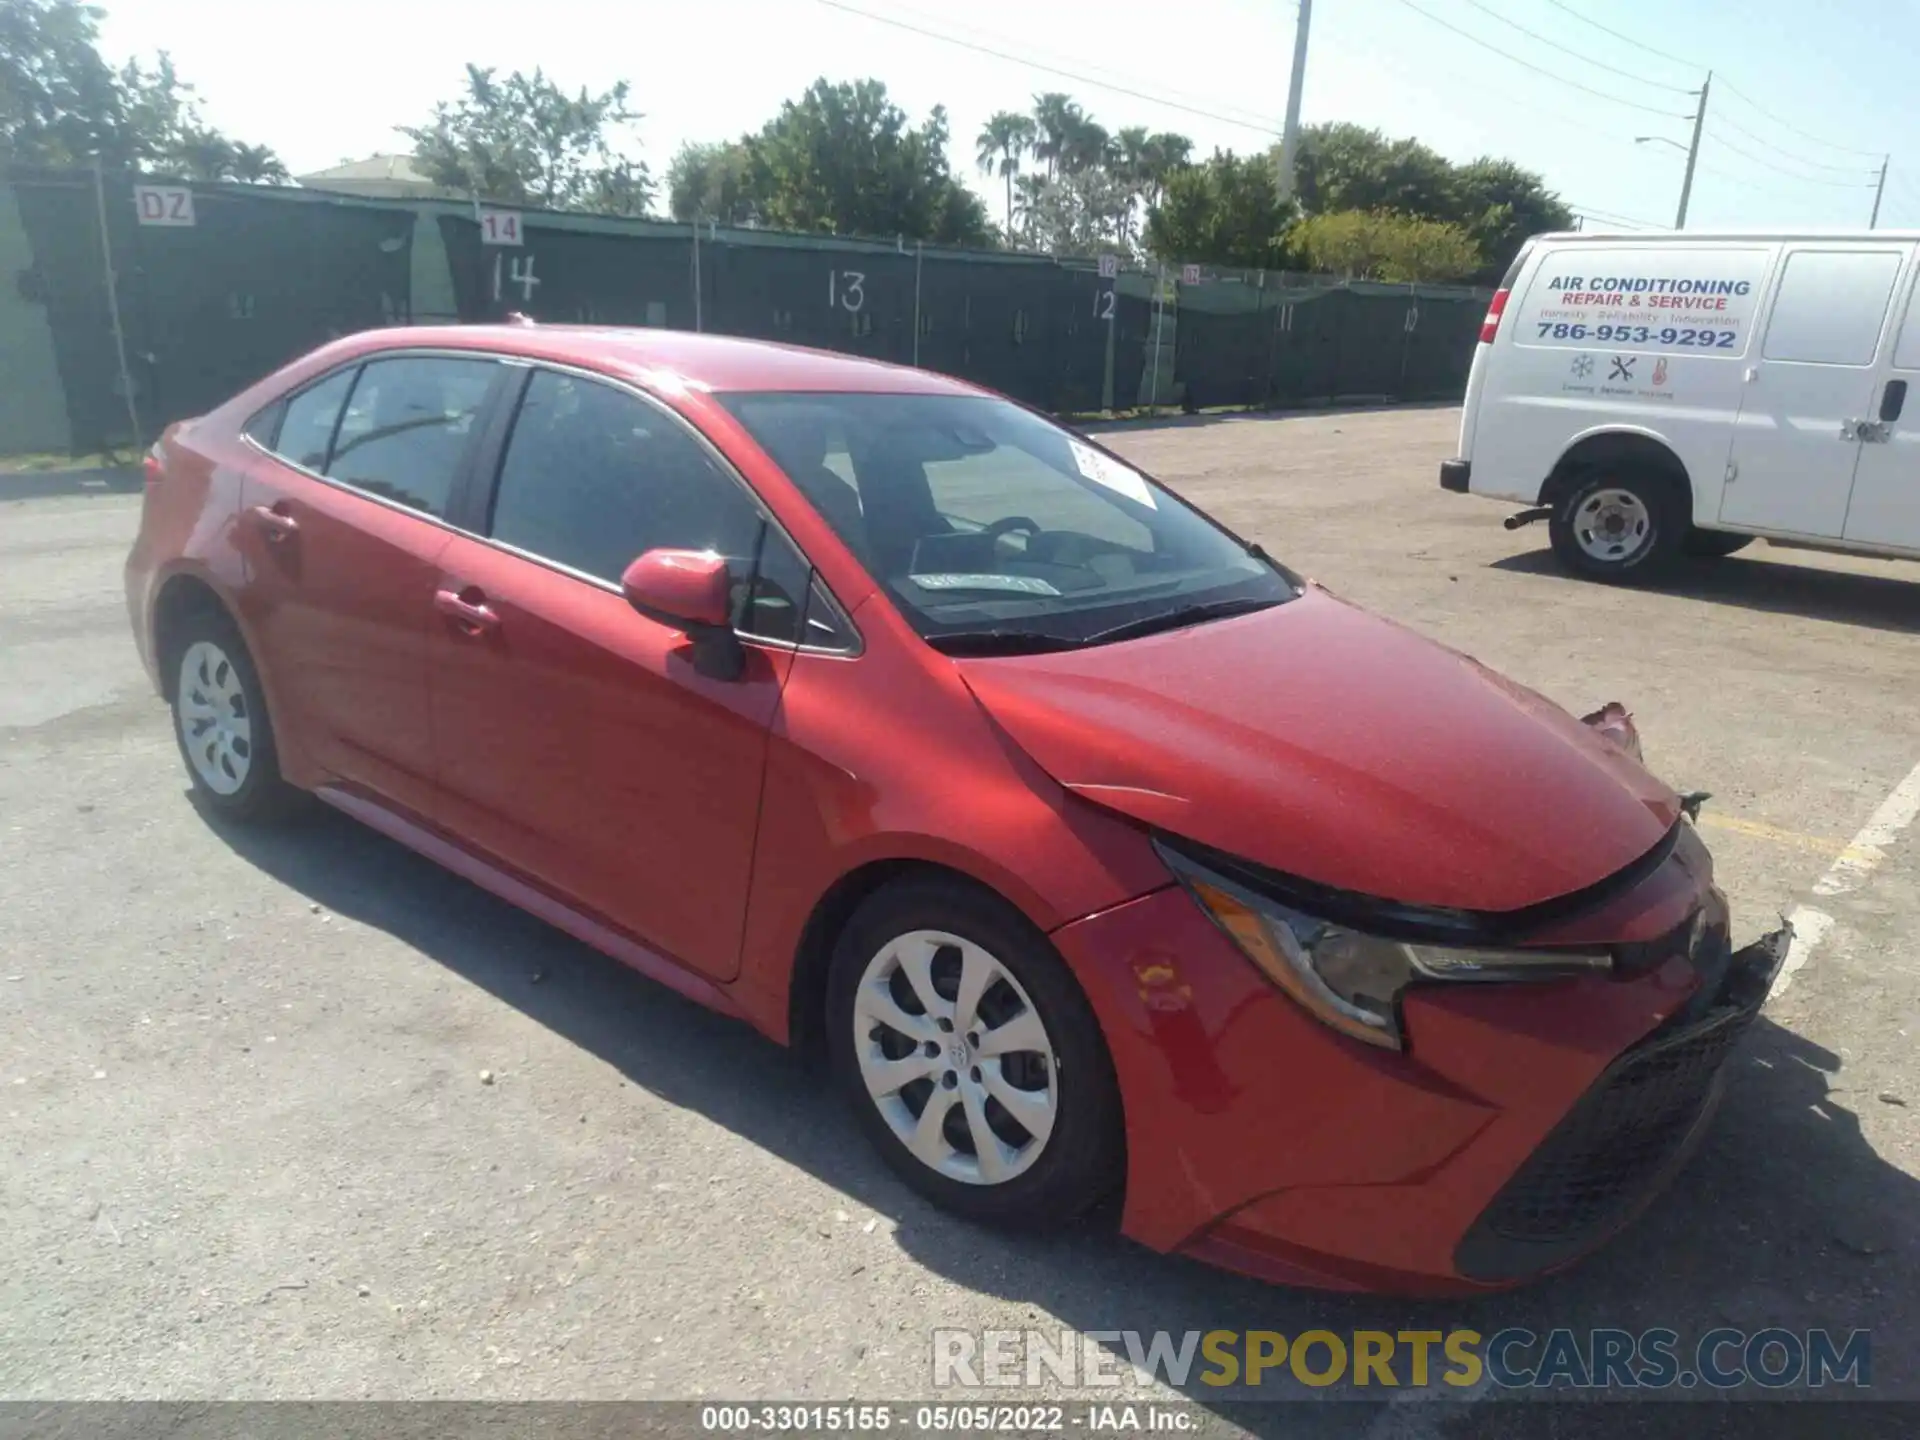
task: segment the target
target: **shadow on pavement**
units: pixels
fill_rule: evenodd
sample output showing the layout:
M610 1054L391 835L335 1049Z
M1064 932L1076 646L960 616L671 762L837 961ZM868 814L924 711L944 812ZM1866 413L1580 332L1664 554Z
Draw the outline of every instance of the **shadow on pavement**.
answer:
M608 1063L673 1106L688 1107L896 1221L896 1242L920 1262L961 1285L1031 1307L1032 1325L1081 1331L1302 1330L1504 1328L1668 1327L1681 1333L1680 1354L1713 1327L1872 1330L1874 1396L1920 1395L1913 1359L1920 1280L1920 1183L1877 1157L1832 1085L1846 1082L1839 1058L1763 1018L1731 1063L1729 1096L1711 1138L1673 1189L1625 1233L1576 1269L1507 1296L1416 1302L1279 1289L1150 1252L1093 1225L1046 1238L982 1231L933 1210L898 1182L870 1150L825 1076L740 1024L705 1011L342 816L316 805L310 817L280 828L245 829L208 821L237 854L331 911L384 930ZM1358 1434L1382 1414L1377 1403L1236 1406L1233 1400L1384 1400L1379 1391L1309 1390L1283 1376L1279 1392L1209 1390L1198 1358L1183 1392L1260 1434ZM1452 1428L1486 1407L1438 1404L1432 1418Z
M1920 565L1914 566L1909 579L1824 569L1794 563L1794 550L1783 549L1778 560L1763 560L1740 555L1715 561L1684 563L1675 574L1648 589L1729 606L1906 633L1920 632ZM1583 585L1592 583L1567 574L1548 549L1541 549L1493 561L1490 567L1513 573L1536 574Z

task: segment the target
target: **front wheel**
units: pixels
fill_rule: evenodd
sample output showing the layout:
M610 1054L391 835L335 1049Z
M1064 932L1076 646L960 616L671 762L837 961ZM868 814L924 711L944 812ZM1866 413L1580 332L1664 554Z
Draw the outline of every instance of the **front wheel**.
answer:
M1555 506L1549 525L1552 547L1563 564L1577 575L1602 581L1621 582L1653 579L1671 566L1688 528L1676 505L1674 491L1665 476L1645 471L1588 474L1569 487Z
M980 1222L1040 1229L1079 1218L1110 1192L1121 1177L1123 1143L1117 1087L1097 1021L1072 975L1043 936L996 896L956 881L929 878L889 886L861 905L836 944L828 998L829 1041L836 1075L870 1140L907 1184L941 1207Z

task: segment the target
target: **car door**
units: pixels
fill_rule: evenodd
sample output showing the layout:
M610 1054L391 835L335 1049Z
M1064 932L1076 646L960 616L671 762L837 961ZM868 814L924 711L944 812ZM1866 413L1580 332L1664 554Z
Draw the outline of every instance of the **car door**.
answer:
M603 921L712 979L735 976L769 736L811 582L811 572L745 485L681 419L632 391L572 374L537 368L531 373L500 457L484 538L457 537L439 557L444 614L433 632L430 683L440 791L437 814L445 828ZM624 599L619 580L628 563L652 547L713 550L727 556L735 577L737 627L745 637L746 667L735 680L701 674L685 634L636 612Z
M433 799L433 765L425 674L439 556L453 536L443 518L474 443L489 391L507 372L487 358L412 356L376 359L326 376L283 402L270 446L253 460L243 486L241 543L250 571L239 601L286 713L277 717L316 764L337 779L357 783L405 808L425 815Z
M1861 449L1843 537L1863 544L1920 550L1920 396L1911 393L1920 383L1920 266L1916 264L1901 325L1876 377L1868 423L1863 429Z
M1820 243L1788 247L1758 352L1748 362L1719 514L1721 522L1786 534L1841 538L1861 449L1857 425L1868 417L1875 389L1875 367L1891 297L1908 256L1908 247L1892 244Z

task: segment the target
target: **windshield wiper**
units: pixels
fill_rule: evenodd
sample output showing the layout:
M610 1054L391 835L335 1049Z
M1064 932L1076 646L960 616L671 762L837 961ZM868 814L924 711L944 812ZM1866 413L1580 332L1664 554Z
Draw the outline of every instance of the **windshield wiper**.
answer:
M1193 603L1090 634L1082 643L1092 645L1129 639L1267 609L1283 602L1279 598L1263 597Z
M1039 653L1080 647L1086 641L1032 630L994 628L947 632L926 637L927 643L941 653L957 655L990 655Z

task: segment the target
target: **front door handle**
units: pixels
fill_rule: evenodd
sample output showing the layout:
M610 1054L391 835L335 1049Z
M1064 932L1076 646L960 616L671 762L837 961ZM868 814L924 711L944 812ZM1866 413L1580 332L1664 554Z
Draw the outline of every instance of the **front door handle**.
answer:
M250 508L249 517L270 542L283 542L294 537L299 532L299 523L295 517L271 506L261 505Z
M444 615L455 622L462 631L472 637L478 637L492 632L500 626L500 616L487 605L484 592L470 586L458 591L443 588L436 591L435 607Z

